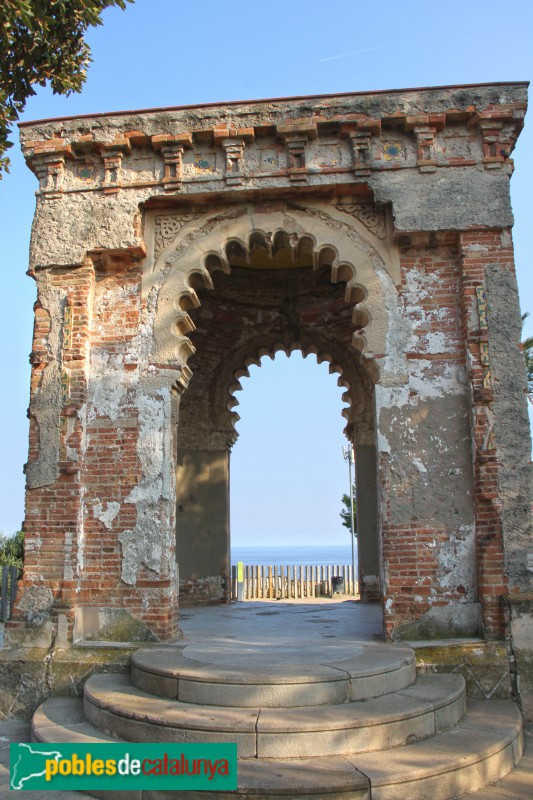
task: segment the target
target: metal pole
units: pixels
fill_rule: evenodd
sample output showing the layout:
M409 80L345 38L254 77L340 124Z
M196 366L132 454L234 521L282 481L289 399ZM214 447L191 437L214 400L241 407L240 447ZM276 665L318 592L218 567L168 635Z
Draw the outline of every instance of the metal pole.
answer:
M350 508L351 530L352 567L352 580L354 592L355 595L355 526L353 506L353 491L352 468L352 464L354 460L353 445L350 443L347 448L343 448L343 457L348 461L349 471L350 495Z

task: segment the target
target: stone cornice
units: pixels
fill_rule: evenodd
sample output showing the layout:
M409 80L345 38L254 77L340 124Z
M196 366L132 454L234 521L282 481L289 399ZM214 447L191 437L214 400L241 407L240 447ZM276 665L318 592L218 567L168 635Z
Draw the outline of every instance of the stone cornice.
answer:
M294 99L292 107L287 101L275 101L89 117L75 121L59 120L23 125L20 130L24 153L30 168L38 175L43 198L74 192L100 191L107 194L130 188L148 188L154 193L196 193L199 183L210 183L209 191L275 185L335 183L341 180L356 183L375 172L413 168L425 173L444 168L481 165L484 169L499 169L507 163L523 123L526 107L525 84L508 84L396 93L398 92ZM454 137L454 147L447 147L448 138ZM462 137L466 144L462 149L456 145ZM478 149L471 147L472 137L478 141Z
M379 135L374 119L368 125L345 121L339 122L335 131L328 127L327 135L321 136L320 126L286 125L272 126L272 137L260 137L250 133L247 139L221 136L219 130L202 130L200 140L196 140L196 133L162 134L142 138L142 148L123 135L110 142L94 140L88 149L89 139L64 143L57 139L35 141L30 139L23 147L28 166L40 177L42 195L92 191L117 191L130 188L160 187L163 191L195 191L194 184L220 181L232 186L237 183L250 189L250 182L267 184L269 179L308 182L308 177L328 177L325 183L334 182L331 176L351 174L359 177L376 172L417 167L421 171L433 171L438 168L462 167L483 164L492 168L511 163L510 155L522 124L522 117L509 114L488 125L476 114L472 114L464 127L465 134L477 128L484 150L478 156L446 154L445 143L440 139L440 159L437 154L438 134L446 130L445 117L440 117L437 123L407 116L395 119L394 128L382 122ZM270 138L285 143L286 156L281 158L276 152L275 141L271 142L270 166L252 164L248 155L266 149ZM66 160L70 161L70 171L75 179L71 184L49 180L50 167ZM310 142L346 150L341 159L332 155L322 164L319 153L311 153ZM229 145L239 152L238 181L229 176L227 153ZM151 155L153 162L152 174L141 178L134 162L141 157L146 158ZM189 175L183 169L183 155L191 153ZM366 153L364 162L360 160L362 152ZM212 150L204 157L205 148Z
M499 85L270 101L99 116L24 124L20 131L27 162L39 179L38 200L31 249L32 267L81 263L88 252L103 250L121 251L139 245L144 231L144 210L181 207L188 214L207 204L262 202L294 197L323 198L335 204L345 197L352 198L367 225L374 219L372 208L358 208L367 203L390 207L395 232L471 229L475 226L507 229L513 224L508 182L514 166L510 156L523 123L526 105L526 84Z

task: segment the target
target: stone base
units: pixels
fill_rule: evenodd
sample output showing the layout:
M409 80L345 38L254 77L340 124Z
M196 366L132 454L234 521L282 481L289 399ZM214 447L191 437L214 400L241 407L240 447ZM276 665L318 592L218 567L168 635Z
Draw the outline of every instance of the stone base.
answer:
M515 661L517 687L521 700L522 710L526 720L533 722L533 594L517 596L509 596L509 602L512 638L513 654Z
M179 589L179 601L180 607L189 607L205 605L222 604L231 602L231 586L230 581L220 576L210 576L208 577L184 579L180 580Z
M430 643L420 642L409 642L415 650L418 674L437 673L462 674L466 682L467 696L471 699L509 699L512 690L508 656L505 643L497 642L450 640Z
M92 647L85 646L60 649L35 647L31 648L11 646L0 649L0 719L15 718L29 719L35 710L44 700L52 695L82 696L84 683L91 674L102 672L129 673L131 655L140 645L113 647L103 645Z
M392 637L394 641L433 640L439 640L459 637L464 638L478 637L482 635L482 609L480 603L457 603L452 605L434 607L417 619L399 626L393 630Z

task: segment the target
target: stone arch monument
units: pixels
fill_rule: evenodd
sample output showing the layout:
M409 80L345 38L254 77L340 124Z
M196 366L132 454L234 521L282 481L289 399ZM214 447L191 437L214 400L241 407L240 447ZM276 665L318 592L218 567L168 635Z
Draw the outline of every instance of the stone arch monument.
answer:
M110 638L170 640L178 633L178 603L228 600L228 459L235 436L235 393L248 366L265 354L298 349L328 362L345 388L346 435L356 446L361 517L360 572L363 600L381 599L386 635L393 639L480 637L495 641L512 636L525 687L530 679L531 593L530 446L518 301L514 274L509 185L512 151L526 112L526 84L511 83L299 98L105 114L21 124L25 158L39 180L29 271L37 284L32 370L27 488L25 570L7 640L62 644Z

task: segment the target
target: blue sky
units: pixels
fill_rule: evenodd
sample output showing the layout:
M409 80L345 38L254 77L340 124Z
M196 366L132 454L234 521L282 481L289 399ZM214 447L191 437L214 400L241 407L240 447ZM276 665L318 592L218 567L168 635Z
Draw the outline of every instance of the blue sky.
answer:
M88 34L94 58L83 93L63 99L42 88L28 103L23 120L127 109L282 96L531 79L533 72L533 2L516 0L505 5L489 0L428 5L426 1L365 3L354 0L272 2L224 5L208 0L199 5L171 0L138 0L124 12L113 8L104 13L104 25ZM240 395L240 437L232 456L232 524L235 543L345 543L348 535L339 523L340 495L348 489L347 468L340 451L344 442L341 391L325 366L295 354L288 361L283 354L253 370ZM27 409L34 292L33 282L25 276L36 180L24 164L17 147L12 149L12 172L0 182L1 269L0 318L2 349L2 377L0 387L0 529L8 533L18 529L23 518L23 465L27 456ZM533 334L533 234L530 192L533 185L533 123L528 118L514 155L517 170L510 184L516 221L514 233L522 308L532 312L525 331Z

